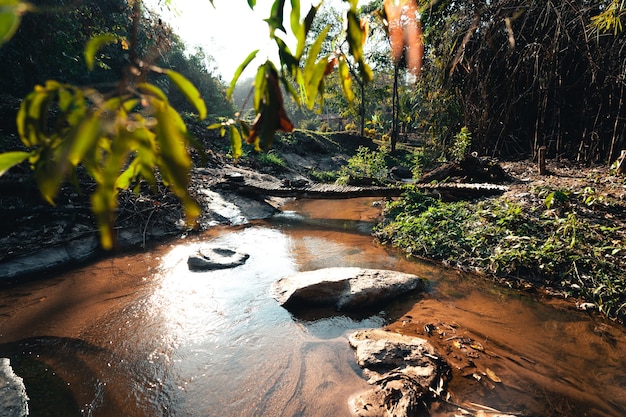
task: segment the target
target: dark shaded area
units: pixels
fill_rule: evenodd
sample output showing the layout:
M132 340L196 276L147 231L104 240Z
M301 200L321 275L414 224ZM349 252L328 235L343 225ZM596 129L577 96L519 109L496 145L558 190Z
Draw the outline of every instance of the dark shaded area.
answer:
M90 375L88 365L81 359L82 355L92 356L100 353L104 350L77 339L53 337L39 337L22 340L18 342L0 345L0 356L9 358L14 372L22 378L28 395L29 417L76 417L84 415L72 389L76 389L64 378L68 376L59 374L55 368L57 363L60 369L71 369L74 374L81 375L90 383L83 384L82 389L98 387L96 375ZM97 399L97 392L91 392L90 397Z
M624 117L624 103L626 63L623 52L626 45L626 37L611 32L596 34L589 26L592 17L600 13L600 2L591 2L506 0L494 2L445 2L437 8L453 37L441 34L439 42L457 41L456 53L446 67L447 89L457 90L463 109L465 125L473 132L473 148L481 154L510 158L534 154L540 146L547 146L548 158L558 157L585 163L612 163L626 145L626 121Z

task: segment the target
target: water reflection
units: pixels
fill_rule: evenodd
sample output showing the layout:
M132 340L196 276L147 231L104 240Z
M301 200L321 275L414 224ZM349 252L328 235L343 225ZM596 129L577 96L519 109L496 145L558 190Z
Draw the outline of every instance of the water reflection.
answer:
M56 278L0 291L0 355L39 361L65 383L64 392L71 390L83 416L104 417L124 416L325 416L348 417L347 397L366 386L345 336L356 328L379 327L393 321L396 330L417 332L430 322L456 323L458 331L471 336L499 355L490 365L505 382L492 390L465 376L454 379L452 387L458 398L498 407L515 408L537 415L623 415L626 405L626 336L623 329L537 297L494 287L484 280L403 258L387 248L376 246L366 228L380 212L369 199L345 202L325 201L298 201L289 207L293 212L244 229L210 232L195 240L162 247L149 254L136 254L110 259ZM391 269L417 274L431 281L427 293L402 298L378 315L364 318L334 317L310 320L295 319L269 296L272 281L298 271L335 266L354 266ZM228 270L193 272L186 267L187 256L207 242L243 251L251 256L244 265ZM31 385L30 398L49 397L51 391ZM591 404L584 410L570 399L578 398ZM549 414L549 401L565 411Z
M381 317L357 321L347 318L335 318L308 323L296 321L268 295L271 282L297 271L296 259L293 254L294 241L280 230L256 227L222 235L211 240L210 244L234 249L251 255L246 263L238 268L205 272L193 272L188 269L186 259L202 242L176 247L162 257L161 268L154 281L154 290L129 313L133 321L143 324L139 327L132 327L131 334L120 335L120 339L132 339L136 346L158 346L148 353L148 361L142 364L147 368L138 373L160 374L158 378L149 378L143 381L153 391L165 387L168 397L158 396L148 402L162 405L169 402L175 409L170 415L238 416L243 415L292 415L287 410L312 409L307 415L345 415L345 402L337 404L335 396L347 388L338 380L345 381L347 375L352 374L353 383L365 384L350 364L351 352L345 341L345 333L352 329L383 325ZM322 384L329 393L326 406L320 407L325 401L302 392L304 384ZM310 380L310 367L319 370L321 381ZM157 371L161 366L168 369L167 375ZM332 375L336 375L337 381L330 384Z

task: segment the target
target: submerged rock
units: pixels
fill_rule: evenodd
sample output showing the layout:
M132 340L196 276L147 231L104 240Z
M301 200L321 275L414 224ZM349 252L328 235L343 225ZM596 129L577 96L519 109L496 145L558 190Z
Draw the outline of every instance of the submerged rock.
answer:
M231 249L211 246L207 246L199 249L198 252L188 257L188 265L191 270L212 270L230 268L236 267L244 264L249 257L249 255Z
M0 415L4 417L25 417L29 415L28 404L28 399L22 378L16 375L10 365L10 360L7 358L0 358Z
M357 362L373 388L353 395L348 402L353 416L364 417L399 417L420 415L428 402L440 396L444 389L447 367L444 361L438 357L433 346L424 339L402 335L384 330L374 329L357 331L349 336L349 343L355 350Z
M328 306L333 307L338 311L354 311L368 309L385 303L402 294L422 287L422 279L411 274L388 270L368 269L353 267L336 267L304 272L282 278L274 283L272 289L274 298L283 306L288 309L310 306L317 307Z

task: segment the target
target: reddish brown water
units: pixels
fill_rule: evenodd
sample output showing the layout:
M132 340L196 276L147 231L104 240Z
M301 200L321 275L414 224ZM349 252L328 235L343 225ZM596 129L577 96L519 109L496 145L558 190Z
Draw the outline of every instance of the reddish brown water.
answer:
M75 415L96 416L348 416L347 398L367 386L357 367L345 336L355 329L388 325L395 330L430 338L452 363L451 400L469 408L479 404L502 410L540 416L626 416L626 330L575 309L570 302L543 300L539 296L498 289L484 280L423 263L411 262L373 243L368 231L379 212L367 198L345 201L301 201L291 204L279 218L247 228L215 230L193 240L181 240L145 253L112 258L56 276L0 291L0 356L11 358L17 373L25 377L33 416ZM354 266L391 269L414 273L430 280L427 293L400 300L379 315L359 320L339 316L311 321L296 320L268 295L271 282L293 272L333 266ZM247 264L230 270L196 273L188 271L186 257L206 240L232 247L251 254ZM477 341L484 350L471 352L453 341ZM487 378L487 368L502 381L497 383ZM428 337L423 330L427 324L437 330Z

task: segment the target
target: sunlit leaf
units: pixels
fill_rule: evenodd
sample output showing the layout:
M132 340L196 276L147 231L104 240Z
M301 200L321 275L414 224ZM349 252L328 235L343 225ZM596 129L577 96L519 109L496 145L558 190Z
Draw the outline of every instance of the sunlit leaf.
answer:
M133 181L139 173L141 169L141 164L139 159L135 158L128 166L118 177L115 184L116 188L121 189L128 189Z
M157 138L160 148L160 153L161 159L158 164L164 180L181 202L185 210L187 223L190 227L199 215L202 212L196 202L189 196L187 188L190 180L189 175L192 164L191 158L186 146L186 128L179 114L171 107L165 103L155 103L155 111L158 122L156 129Z
M210 125L206 128L209 130L211 130L220 129L223 125L223 123L215 123Z
M283 23L284 10L285 0L275 0L272 6L270 17L264 20L269 24L270 30L270 36L273 37L276 30L279 30L286 33Z
M301 58L306 46L307 35L311 27L315 17L318 10L321 5L321 3L317 6L312 6L307 14L301 27L301 29L298 33L294 33L296 37L297 41L296 55L297 59Z
M28 3L17 0L2 0L0 3L0 46L10 40L17 30L21 22L21 18L24 13L30 10L34 10L34 7Z
M0 176L1 176L12 167L19 164L27 159L31 156L30 152L15 151L13 152L9 152L0 154Z
M235 161L236 161L241 157L242 153L242 138L238 128L234 125L230 125L230 133L231 147L232 155Z
M300 21L300 0L290 0L291 6L290 22L292 33L299 39L300 34L303 30L303 26Z
M101 245L103 249L108 250L112 248L114 244L113 223L114 225L114 214L117 198L117 194L113 188L99 186L91 196L91 200L92 210L98 223Z
M313 76L314 68L315 68L317 59L322 47L322 45L330 29L330 25L328 25L320 33L316 40L313 44L309 49L308 56L303 70L305 82L307 85Z
M249 6L252 10L254 8L256 4L256 0L247 0Z
M260 110L261 103L266 90L267 81L266 80L266 71L268 67L271 67L271 63L267 62L258 68L255 80L255 84L254 99L254 107L258 114Z
M348 65L346 61L345 57L342 56L339 60L339 75L344 94L348 102L352 103L354 100L354 94L352 90L352 80L350 74Z
M242 73L250 63L256 56L259 50L255 50L249 54L236 70L232 80L226 94L228 99L230 99L235 88L236 84Z
M168 103L168 99L166 94L162 90L156 86L152 84L146 83L138 83L137 88L145 94L155 97L163 102Z
M265 66L263 73L263 77L264 87L261 96L261 102L257 116L246 139L247 143L254 144L256 150L266 150L271 146L276 131L291 132L295 128L285 112L278 74L274 66L269 61Z
M101 129L101 121L97 116L84 119L72 137L66 139L64 145L68 148L64 153L67 159L72 166L77 166L82 161L84 156L88 151L92 150L100 135Z
M172 70L165 70L165 73L184 95L189 102L194 105L198 112L200 120L203 120L207 114L206 104L202 98L200 93L194 85L189 80L179 73Z
M363 59L363 50L364 32L361 26L360 21L357 15L355 10L349 10L346 15L347 23L347 37L349 48L350 53L357 62L361 62Z
M297 58L292 55L288 47L282 39L276 38L276 42L278 46L279 52L279 56L282 64L288 69L290 73L294 76L299 69L299 62Z
M98 51L105 45L118 42L118 36L110 33L99 35L92 38L88 41L86 46L84 50L84 56L86 64L89 70L93 70L94 66L95 56Z
M35 147L46 141L43 133L43 128L47 115L49 104L52 99L54 92L47 88L42 86L36 86L33 92L27 95L20 105L16 120L18 132L23 143L29 147Z
M307 92L307 105L310 110L314 107L316 98L323 100L323 80L326 68L327 62L323 60L318 62L313 69L309 74L310 78L306 86Z

